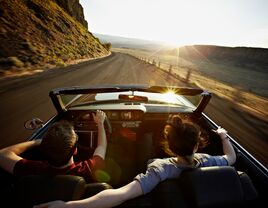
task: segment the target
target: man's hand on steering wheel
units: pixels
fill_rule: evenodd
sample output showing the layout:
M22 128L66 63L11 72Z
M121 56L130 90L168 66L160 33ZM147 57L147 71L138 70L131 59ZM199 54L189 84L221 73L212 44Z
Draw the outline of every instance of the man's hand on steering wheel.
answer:
M103 124L105 120L106 116L106 115L103 111L99 110L97 110L96 113L92 113L93 117L94 120L97 125Z

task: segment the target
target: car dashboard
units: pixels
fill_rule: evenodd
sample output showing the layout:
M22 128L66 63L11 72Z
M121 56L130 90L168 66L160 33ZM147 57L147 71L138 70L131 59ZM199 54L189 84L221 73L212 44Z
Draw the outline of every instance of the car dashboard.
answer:
M146 172L148 159L157 158L164 158L170 156L164 151L163 144L164 140L163 131L169 116L178 114L183 118L192 120L202 127L204 135L208 134L210 142L208 148L200 150L200 152L205 152L212 155L216 155L222 153L221 141L212 135L209 135L211 131L211 127L204 116L198 119L192 116L195 114L190 109L186 109L175 106L170 106L164 105L160 106L152 105L148 106L131 104L133 105L110 105L73 107L57 115L53 118L42 128L34 134L32 139L41 139L49 126L58 121L68 121L73 125L75 131L78 136L77 152L74 156L74 161L77 162L90 159L93 155L98 143L98 127L94 120L93 115L98 110L104 111L109 122L104 121L104 126L107 139L107 148L106 152L104 174L109 176L106 182L115 188L122 186L130 182L137 174ZM26 158L36 160L46 160L37 148L26 152L23 156Z
M149 159L159 157L166 157L168 156L164 151L162 147L163 139L163 129L170 114L180 114L181 117L190 119L193 114L192 112L177 112L173 109L159 112L153 111L148 112L146 109L135 106L128 106L128 109L99 109L105 112L110 124L111 130L104 122L108 143L106 155L106 167L105 171L109 175L111 179L108 183L115 187L121 186L132 180L137 174L145 171L147 162ZM78 153L75 157L76 162L77 161L88 159L92 156L97 145L97 127L92 114L95 113L95 109L73 109L65 112L61 119L67 120L73 124L75 131L79 137L78 142Z

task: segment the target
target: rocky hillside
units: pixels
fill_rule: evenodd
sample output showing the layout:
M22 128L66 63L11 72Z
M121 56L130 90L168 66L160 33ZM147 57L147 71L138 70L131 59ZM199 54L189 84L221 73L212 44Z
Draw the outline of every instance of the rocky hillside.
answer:
M202 60L207 61L205 60L212 61L221 62L225 64L231 64L242 67L251 68L257 70L264 71L268 72L268 49L262 48L237 47L232 48L232 47L211 46L207 45L196 45L192 46L187 46L180 48L179 53L180 57L181 57L193 60Z
M84 17L83 8L79 3L79 1L77 0L56 0L56 1L67 13L73 17L84 26L87 28L88 28L88 24Z
M109 53L99 41L99 39L95 38L87 29L87 23L84 18L83 9L78 0L0 0L0 73L4 75L7 71L14 70L29 70L39 68L44 68L54 66L61 66L70 61L83 58L93 58L107 55Z

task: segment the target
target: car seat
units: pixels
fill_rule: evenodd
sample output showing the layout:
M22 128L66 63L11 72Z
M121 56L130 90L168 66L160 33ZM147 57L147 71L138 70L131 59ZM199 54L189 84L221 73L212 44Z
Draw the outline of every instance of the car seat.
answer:
M112 188L111 186L105 183L100 183L86 184L85 179L79 176L69 175L46 176L42 175L27 175L29 176L24 176L18 179L18 181L15 186L16 207L33 207L33 205L55 200L61 200L65 201L76 200L93 195L105 189Z
M163 207L229 207L238 206L244 207L249 202L257 198L257 192L250 179L247 174L236 171L233 167L227 166L220 167L215 165L214 167L192 168L183 171L178 179L167 180L159 184L154 192L155 203Z

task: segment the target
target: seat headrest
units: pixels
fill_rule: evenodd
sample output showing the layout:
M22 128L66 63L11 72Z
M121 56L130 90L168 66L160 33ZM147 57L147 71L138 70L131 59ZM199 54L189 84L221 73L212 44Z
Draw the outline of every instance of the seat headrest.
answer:
M182 187L184 196L190 203L192 207L212 207L220 205L222 206L225 205L237 204L243 201L243 189L241 184L240 179L236 171L233 167L226 166L220 167L217 166L213 167L206 167L194 169L186 170L182 173L180 177L179 182Z
M16 186L16 195L19 203L23 204L23 207L31 207L36 204L38 204L49 201L56 200L62 200L64 201L81 199L85 192L86 183L83 177L79 177L81 176L66 175L48 176L34 175L25 176L20 178Z

